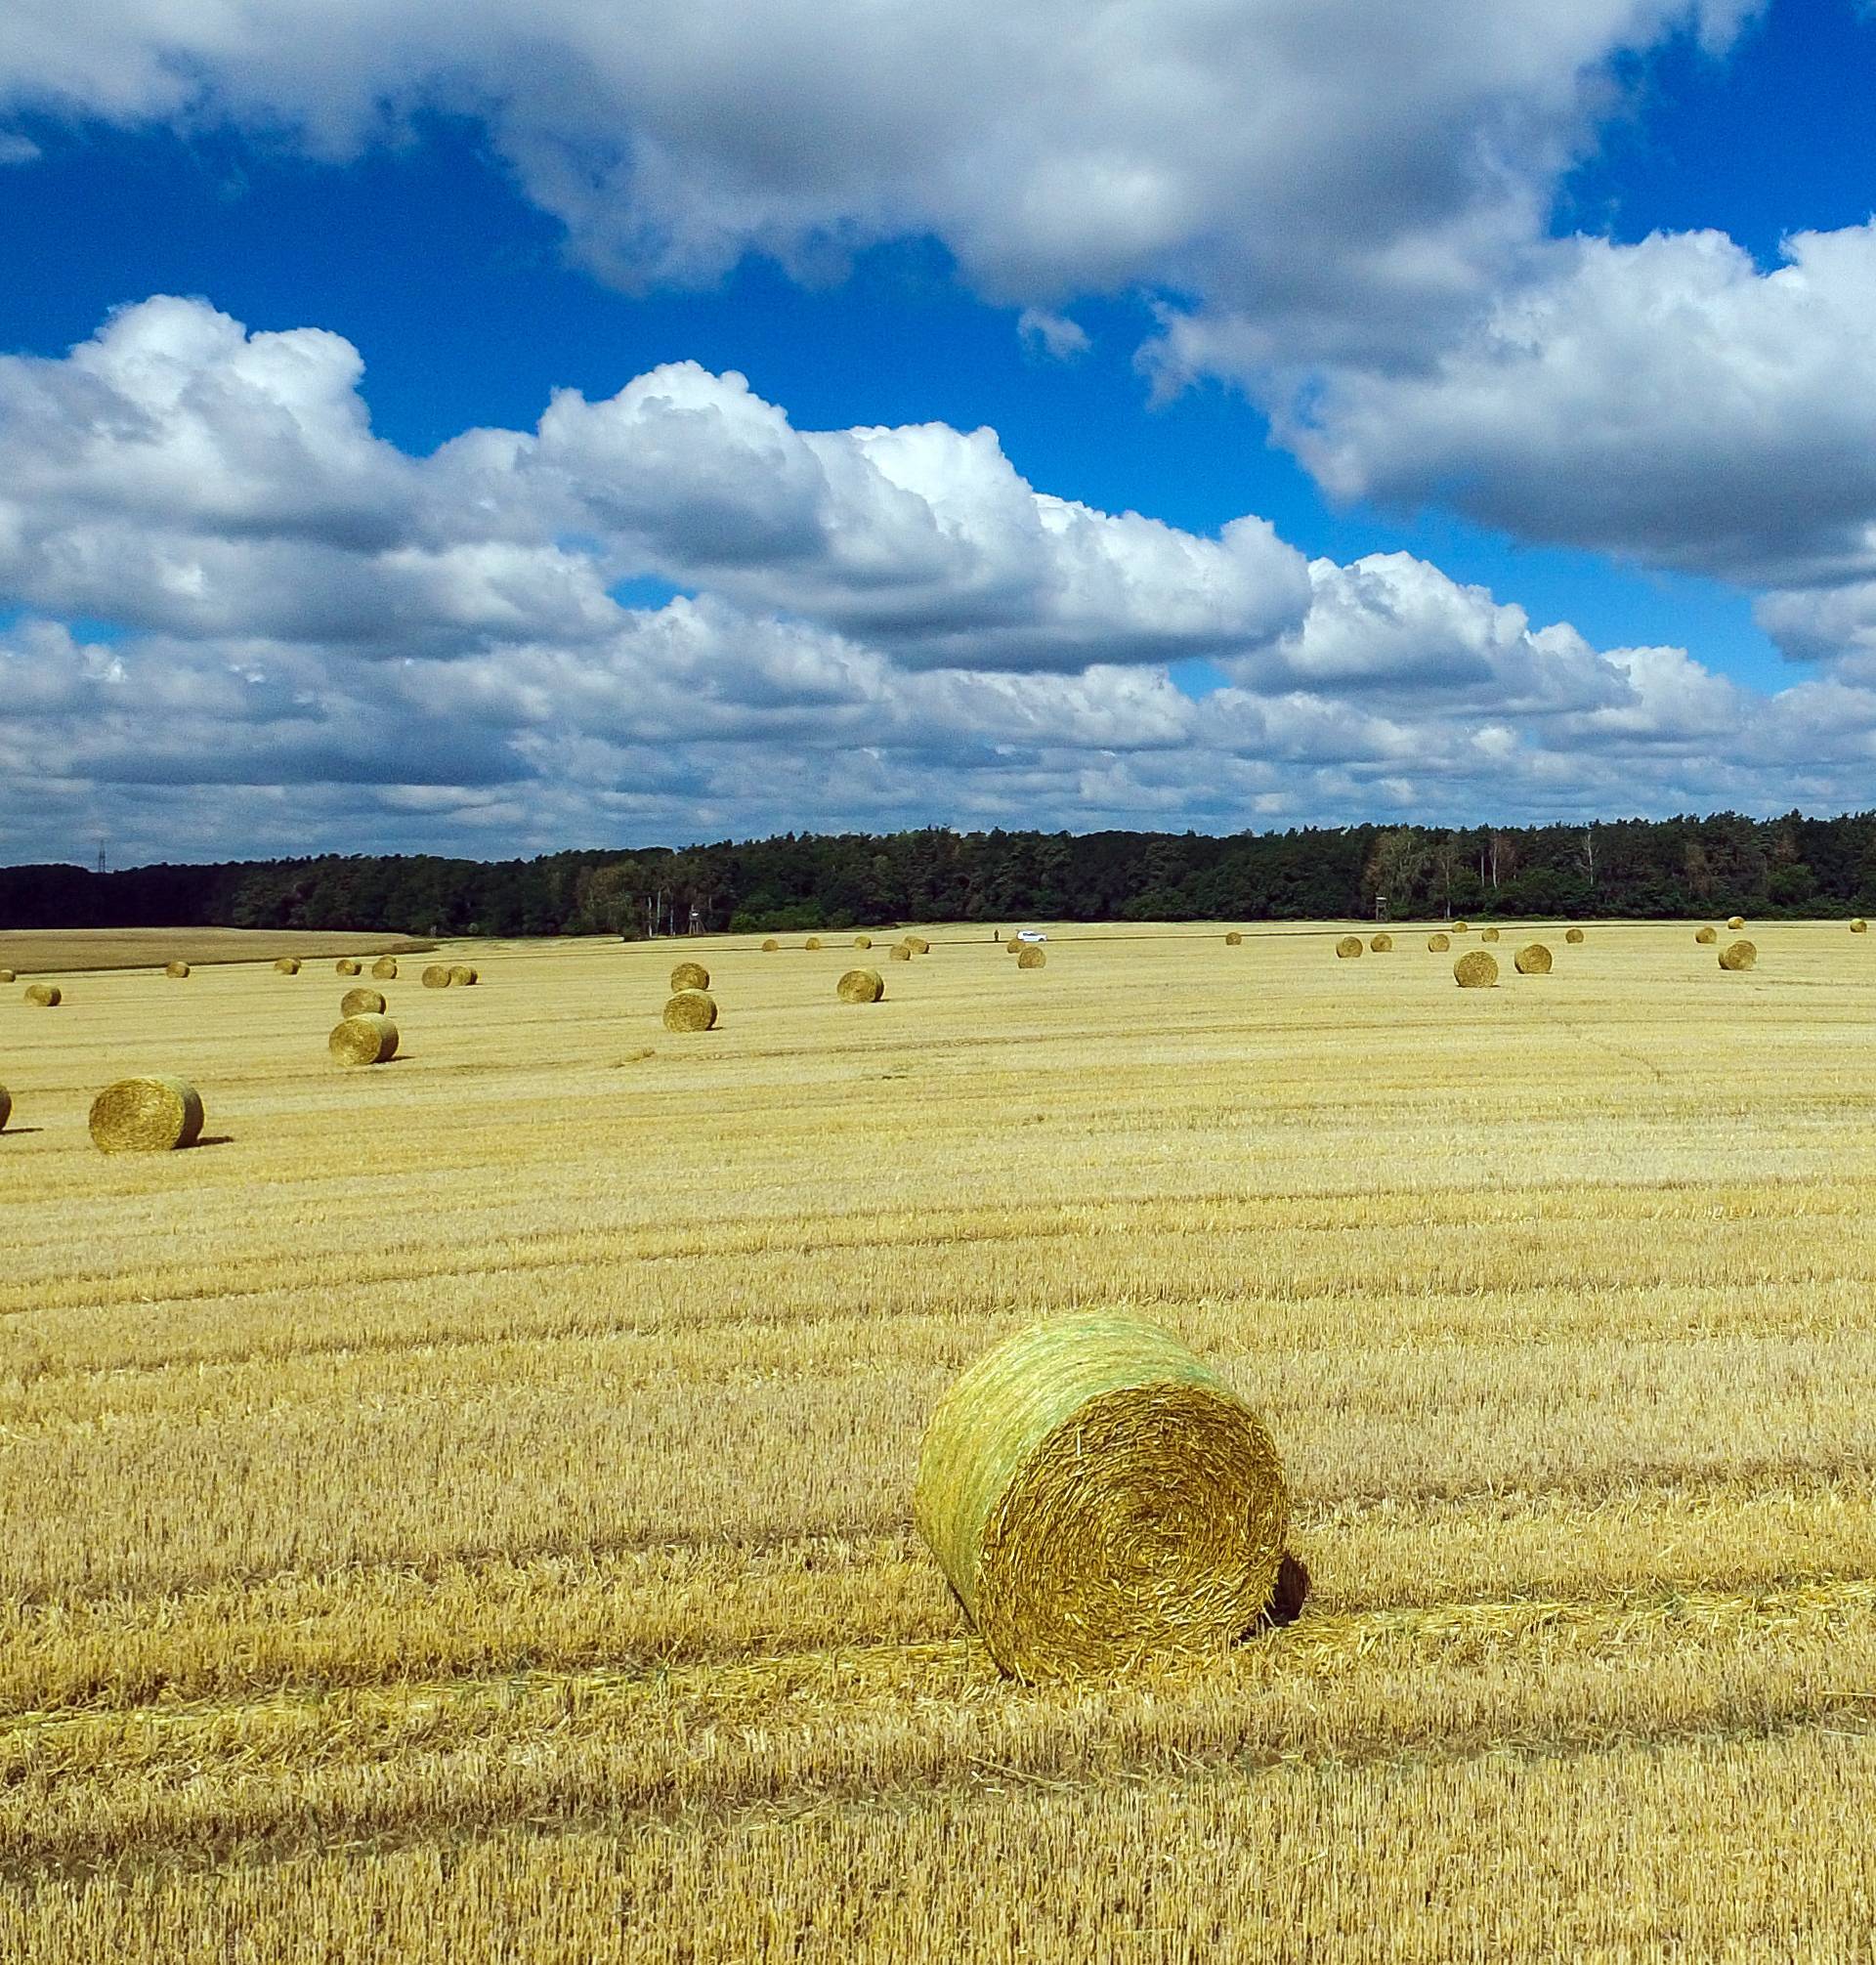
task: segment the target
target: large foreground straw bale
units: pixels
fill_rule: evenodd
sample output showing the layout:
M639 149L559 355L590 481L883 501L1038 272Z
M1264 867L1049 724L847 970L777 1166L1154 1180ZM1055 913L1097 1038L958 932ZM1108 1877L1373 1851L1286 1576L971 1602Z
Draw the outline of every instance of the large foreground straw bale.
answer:
M26 1003L39 1006L57 1006L63 1002L63 994L60 986L48 984L31 984L24 991L23 999Z
M1862 918L1855 918L1850 923L1850 932L1856 934L1862 934L1867 932L1867 920Z
M301 969L301 961L296 957L282 957L276 960L273 965L275 972L285 975L298 975Z
M999 1345L963 1374L936 1407L922 1442L914 1499L915 1522L1002 1669L1029 1681L1122 1669L1153 1652L1219 1652L1250 1632L1272 1601L1288 1520L1288 1497L1279 1457L1264 1426L1222 1381L1168 1332L1128 1317L1083 1313L1038 1325Z
M1394 946L1392 935L1384 931L1370 937L1368 945L1371 952L1381 953L1391 952Z
M362 973L362 965L359 960L348 958L339 958L335 964L335 973L344 976L356 976Z
M479 983L479 972L475 967L465 964L454 964L449 969L449 981L451 986L472 987Z
M165 1076L136 1077L116 1082L98 1094L89 1110L89 1131L94 1143L105 1152L150 1152L176 1150L192 1145L200 1136L204 1116L202 1101L194 1088L181 1079Z
M1696 943L1703 945L1711 945L1717 942L1718 936L1717 930L1711 925L1704 925L1696 930L1695 937Z
M707 991L710 984L709 970L701 963L691 961L678 962L670 971L669 986L673 994L691 990Z
M664 1006L662 1017L664 1027L671 1032L702 1032L713 1028L717 1019L717 1007L712 997L701 989L682 989L671 996Z
M166 963L163 973L168 979L188 979L192 973L191 966L187 961L177 960Z
M1225 945L1233 947L1242 946L1245 936L1239 931L1233 930L1227 932L1224 937Z
M1462 955L1454 964L1455 980L1461 988L1470 989L1491 988L1497 983L1499 971L1495 958L1483 949L1476 949Z
M1338 940L1335 950L1336 956L1340 959L1351 959L1362 955L1364 946L1360 937L1355 935L1344 935Z
M380 958L373 962L371 972L374 978L380 980L396 980L399 974L399 965L396 959L387 955Z
M1552 952L1542 943L1532 943L1518 950L1514 958L1514 964L1518 973L1524 975L1542 975L1551 973L1553 966Z
M885 994L884 981L877 970L870 968L856 968L843 973L836 984L836 994L839 1001L851 1004L868 1004L879 1002Z
M1744 918L1736 915L1728 918L1727 925L1729 930L1736 933L1744 929L1746 924Z
M1027 944L1018 953L1016 963L1017 969L1028 970L1040 969L1046 964L1046 954L1042 946L1035 944Z
M908 962L912 960L914 951L907 945L903 943L893 945L888 952L889 960Z
M1579 927L1572 926L1566 930L1564 939L1568 944L1579 945L1585 942L1585 931Z
M1480 938L1483 943L1495 943L1500 939L1501 931L1497 926L1487 926L1480 931Z
M1451 944L1449 936L1442 932L1435 932L1428 937L1427 947L1429 952L1441 953L1450 949Z
M399 1034L396 1024L385 1015L368 1013L350 1014L330 1033L327 1048L334 1058L347 1065L371 1065L390 1061L398 1053Z
M1729 944L1719 954L1719 962L1723 969L1730 971L1743 971L1751 969L1756 963L1756 947L1750 940L1740 939Z
M367 987L358 987L346 992L341 1001L341 1015L346 1018L368 1014L382 1014L387 1007L386 999L380 991Z

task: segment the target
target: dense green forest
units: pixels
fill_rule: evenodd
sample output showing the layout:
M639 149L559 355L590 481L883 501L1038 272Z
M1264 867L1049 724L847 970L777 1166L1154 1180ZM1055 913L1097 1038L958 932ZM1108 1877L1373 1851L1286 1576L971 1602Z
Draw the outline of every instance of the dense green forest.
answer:
M151 866L102 874L63 865L0 868L0 928L219 924L277 928L368 928L425 935L808 930L919 919L1011 923L1023 918L1242 919L1564 915L1643 917L1876 912L1876 812L1826 819L1718 816L1580 826L1454 830L1365 827L1235 834L918 831L889 834L795 835L670 849L562 852L525 861L484 862L424 856L348 856L200 866Z

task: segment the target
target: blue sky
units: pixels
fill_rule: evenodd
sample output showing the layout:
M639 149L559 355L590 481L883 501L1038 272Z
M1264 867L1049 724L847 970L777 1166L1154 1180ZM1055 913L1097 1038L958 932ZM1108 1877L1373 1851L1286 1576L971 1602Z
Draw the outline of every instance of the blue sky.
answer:
M322 846L491 852L853 824L1239 826L1868 804L1876 754L1876 19L1851 4L1584 5L1562 25L1532 1L1404 23L1397 9L1279 0L1137 11L940 0L917 18L779 3L758 34L734 7L473 6L447 31L405 0L365 0L321 33L313 0L251 0L246 31L124 0L80 10L24 0L31 31L0 58L0 261L33 275L0 283L0 856L214 857Z

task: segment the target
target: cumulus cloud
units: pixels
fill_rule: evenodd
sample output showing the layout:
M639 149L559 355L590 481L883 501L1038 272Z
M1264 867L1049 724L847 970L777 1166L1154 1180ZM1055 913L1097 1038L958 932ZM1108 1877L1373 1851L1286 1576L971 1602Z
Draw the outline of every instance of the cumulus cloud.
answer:
M1052 360L1065 361L1087 352L1091 345L1090 338L1081 325L1065 315L1028 306L1021 311L1017 324L1019 335L1029 350Z

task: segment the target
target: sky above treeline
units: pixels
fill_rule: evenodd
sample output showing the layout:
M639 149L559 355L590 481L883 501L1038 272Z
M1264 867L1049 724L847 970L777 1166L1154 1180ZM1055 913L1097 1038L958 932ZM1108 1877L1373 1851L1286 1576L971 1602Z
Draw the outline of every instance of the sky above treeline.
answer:
M8 0L0 44L0 861L214 859L321 850L476 853L928 825L1200 830L1869 807L1876 793L1876 14L1856 0Z

